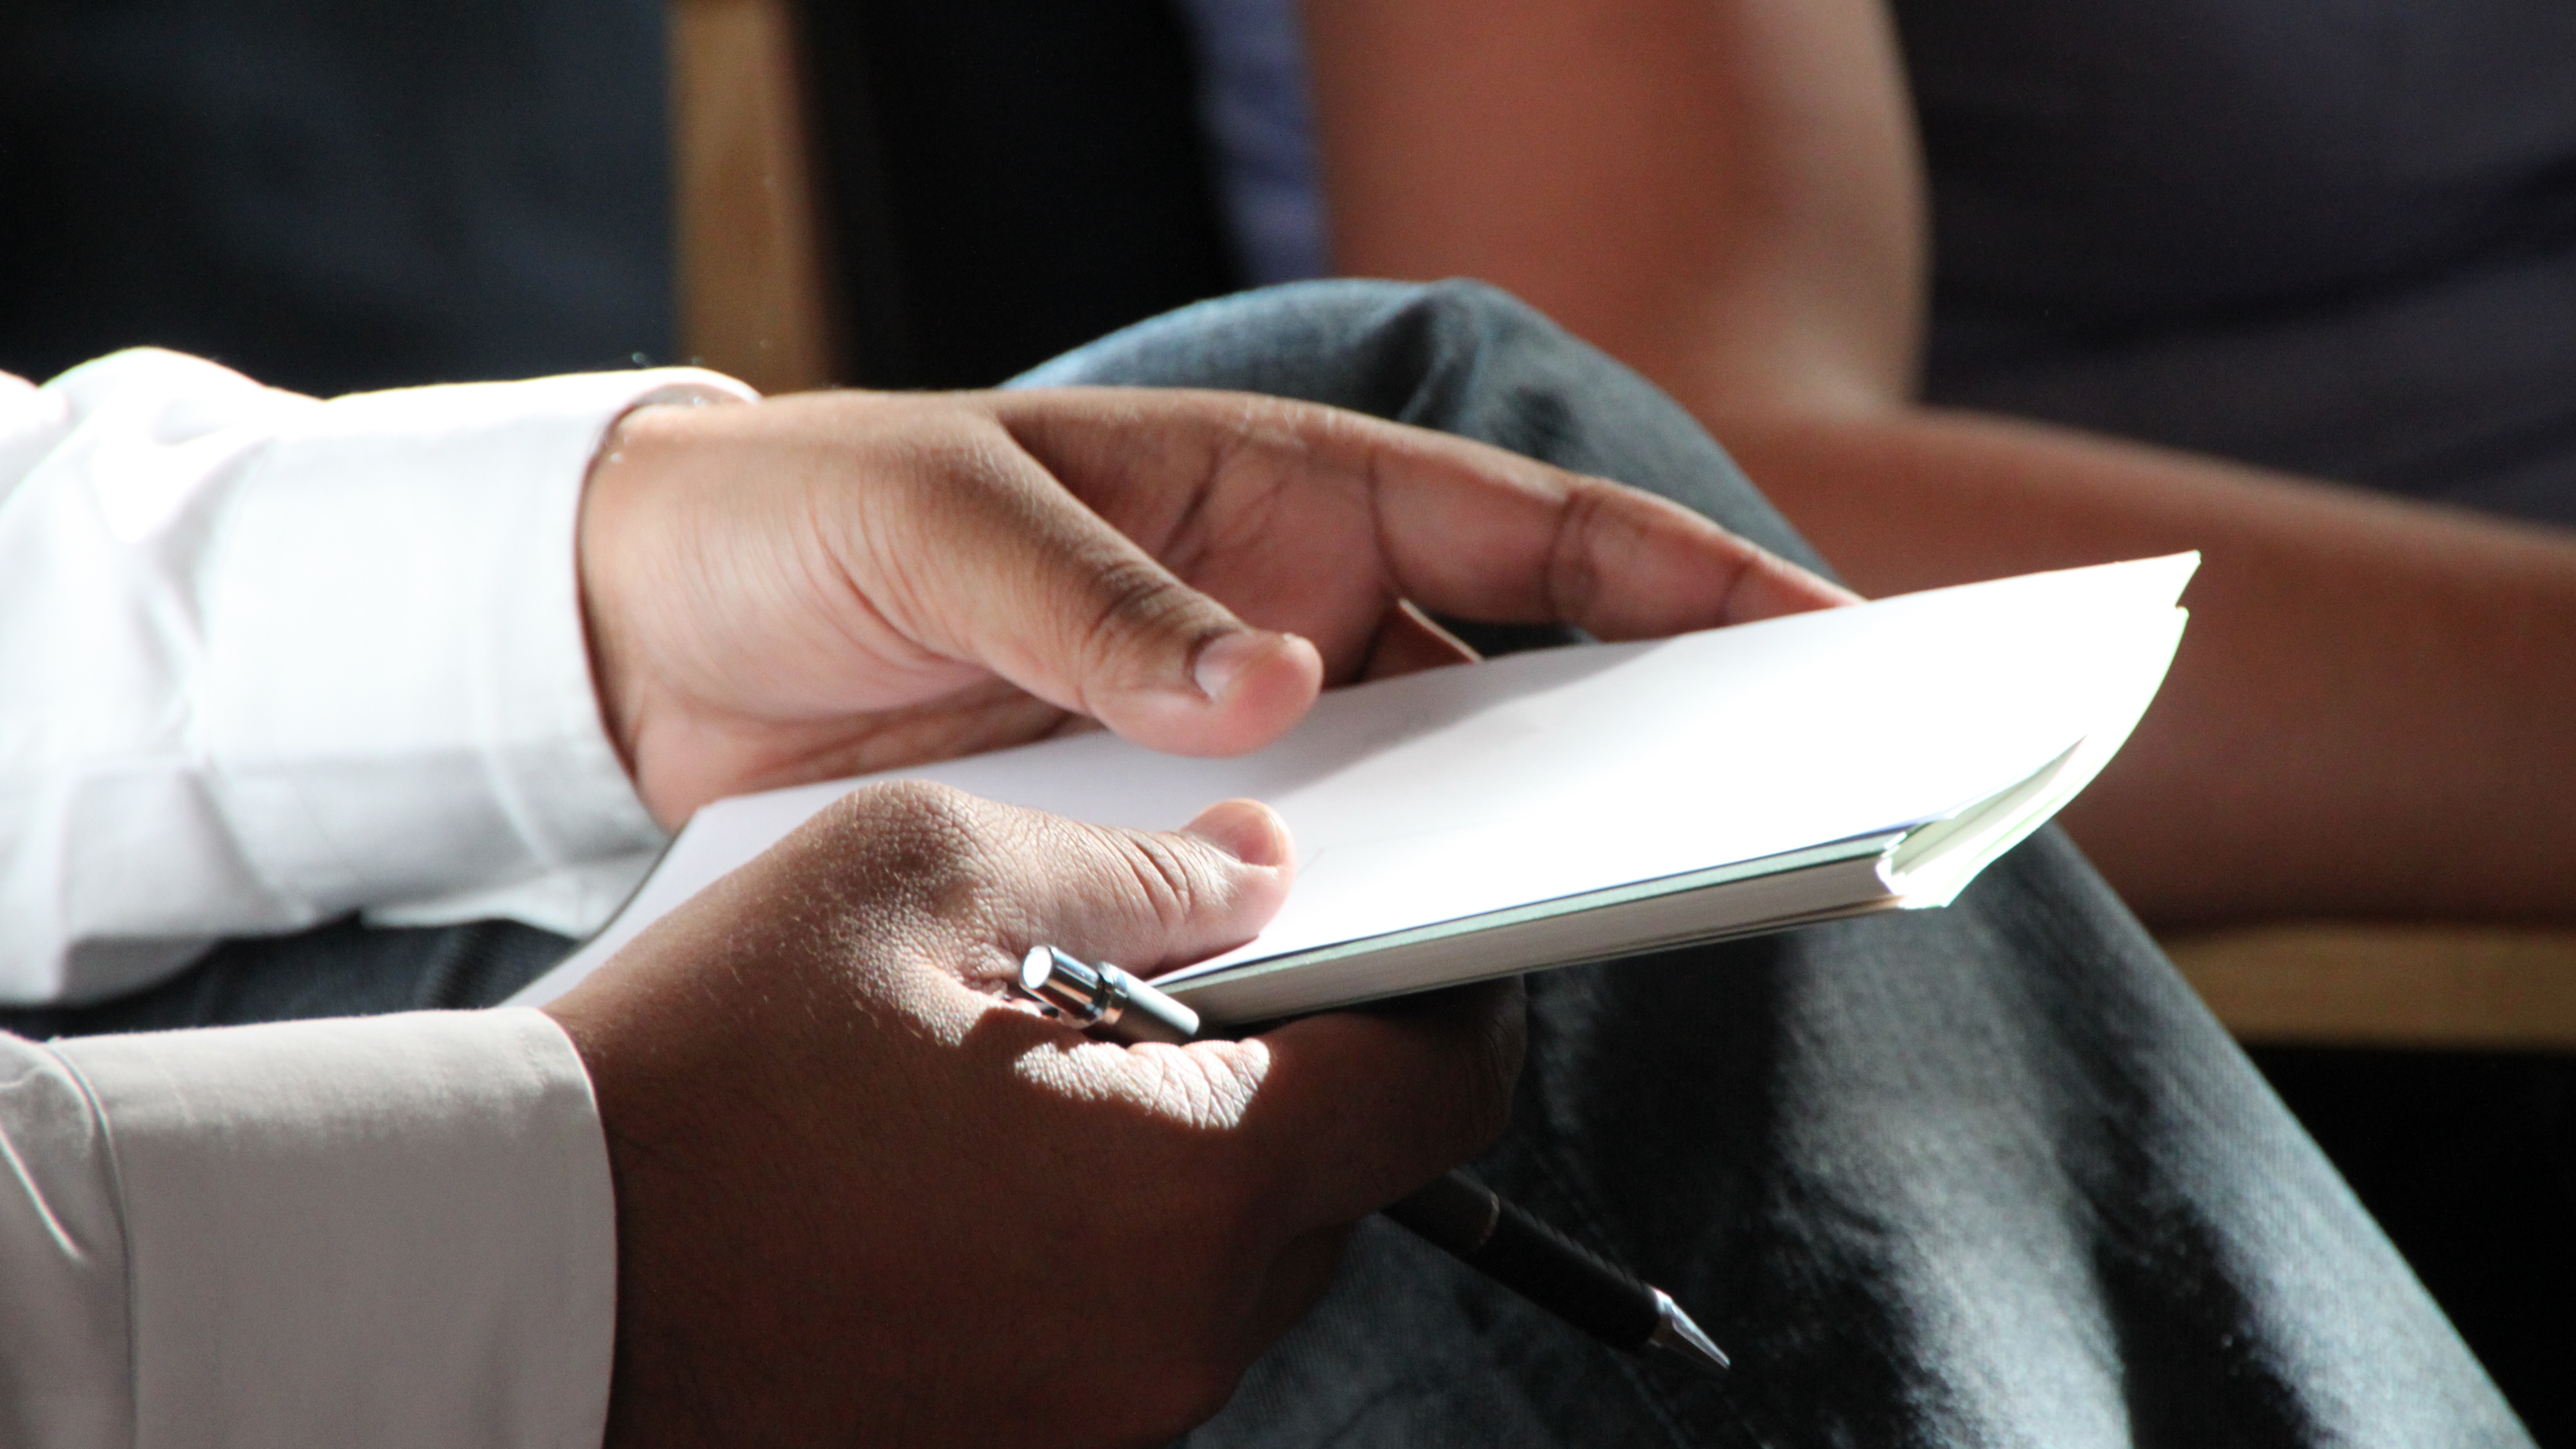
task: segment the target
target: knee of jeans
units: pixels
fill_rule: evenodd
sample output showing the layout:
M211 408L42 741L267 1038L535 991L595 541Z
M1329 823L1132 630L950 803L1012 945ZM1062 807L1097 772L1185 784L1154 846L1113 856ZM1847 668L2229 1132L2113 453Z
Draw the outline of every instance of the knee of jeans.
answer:
M1317 311L1333 307L1362 327L1407 321L1424 330L1486 342L1529 334L1561 335L1561 329L1536 308L1496 285L1472 278L1456 277L1428 282L1399 282L1357 279L1329 279L1243 295L1248 299L1280 294L1282 300Z
M1416 286L1422 303L1480 329L1511 330L1534 326L1553 329L1554 325L1539 310L1498 286L1474 278L1456 277Z
M1436 350L1455 358L1518 357L1525 365L1550 374L1571 364L1586 370L1599 363L1617 367L1535 307L1496 285L1470 278L1454 278L1416 285L1409 305L1401 310L1411 315L1424 338L1437 338Z
M1488 340L1527 332L1561 333L1561 329L1537 309L1500 287L1474 278L1454 277L1428 282L1356 278L1331 278L1275 285L1195 305L1161 320L1199 324L1290 315L1329 320L1331 329L1354 338L1402 320Z

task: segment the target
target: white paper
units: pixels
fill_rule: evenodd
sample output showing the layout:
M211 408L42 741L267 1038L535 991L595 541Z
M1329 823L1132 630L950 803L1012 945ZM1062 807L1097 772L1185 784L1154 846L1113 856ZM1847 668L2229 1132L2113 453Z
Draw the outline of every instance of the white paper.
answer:
M1546 651L1332 692L1279 744L1231 761L1160 756L1106 735L1086 735L879 777L937 780L978 795L1105 824L1172 829L1218 799L1250 795L1277 808L1297 840L1301 876L1288 904L1257 940L1207 965L1265 957L1773 854L1941 818L2019 782L2111 721L2124 733L2169 659L2176 600L2198 559L2184 555L1939 590L1658 641ZM650 922L863 781L841 781L719 802L698 814L626 910L585 948L513 999L527 1005L553 998ZM2139 646L2161 634L2165 653Z

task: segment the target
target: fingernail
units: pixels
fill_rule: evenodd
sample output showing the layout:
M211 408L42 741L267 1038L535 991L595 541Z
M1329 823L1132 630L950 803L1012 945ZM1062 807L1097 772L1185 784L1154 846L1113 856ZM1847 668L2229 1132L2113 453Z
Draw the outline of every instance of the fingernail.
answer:
M1193 666L1193 681L1209 701L1220 701L1266 647L1262 636L1250 631L1239 631L1219 635L1201 646Z
M1284 822L1264 804L1247 799L1234 799L1213 804L1182 828L1183 833L1198 837L1248 865L1270 867L1286 864L1293 852Z

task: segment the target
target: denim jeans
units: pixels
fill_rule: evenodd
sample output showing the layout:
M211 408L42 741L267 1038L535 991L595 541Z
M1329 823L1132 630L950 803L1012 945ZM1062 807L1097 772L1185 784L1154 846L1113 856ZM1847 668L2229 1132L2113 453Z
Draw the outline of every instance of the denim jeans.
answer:
M1510 1133L1478 1169L1520 1201L1665 1286L1736 1358L1724 1385L1599 1347L1379 1220L1364 1225L1329 1299L1266 1358L1192 1446L1859 1444L2465 1445L2529 1443L2510 1412L2395 1252L2241 1054L2074 848L2052 830L2014 851L1949 910L1881 916L1531 978L1532 1046ZM1816 559L1689 416L1621 366L1490 288L1325 281L1219 300L1137 326L1037 369L1023 384L1111 383L1240 388L1315 400L1465 435L1664 494L1779 552Z
M1692 1445L2528 1445L2528 1437L2396 1253L2240 1053L2072 846L2052 830L2008 855L1950 909L1870 918L1532 977L1530 1053L1511 1128L1478 1169L1515 1198L1666 1288L1736 1357L1726 1381L1602 1348L1378 1219L1362 1225L1330 1296L1261 1362L1193 1446ZM1137 326L1042 367L1020 383L1233 387L1307 398L1467 435L1665 494L1790 557L1814 557L1690 417L1632 374L1512 300L1481 286L1322 282L1222 299ZM273 943L236 942L178 982L104 1008L0 1016L0 1026L67 1032L496 1000L547 963L562 943L516 926L376 933L346 924ZM1549 642L1542 631L1484 630L1488 648Z

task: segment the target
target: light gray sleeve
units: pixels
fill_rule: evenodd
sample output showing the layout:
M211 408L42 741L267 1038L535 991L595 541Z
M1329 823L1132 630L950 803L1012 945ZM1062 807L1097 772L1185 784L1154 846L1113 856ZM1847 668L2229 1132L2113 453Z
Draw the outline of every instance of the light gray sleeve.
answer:
M0 1444L46 1449L56 1445L123 1445L131 1442L132 1406L126 1383L130 1332L126 1292L128 1273L123 1228L118 1216L113 1169L97 1109L77 1075L49 1049L0 1033L0 1284Z
M613 1341L615 1262L613 1201L603 1140L581 1062L549 1017L506 1009L102 1038L40 1046L0 1036L0 1282L0 1440L15 1449L369 1446L373 1449L596 1448L603 1430Z

